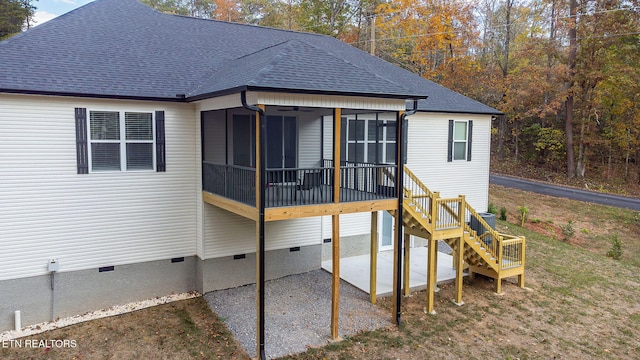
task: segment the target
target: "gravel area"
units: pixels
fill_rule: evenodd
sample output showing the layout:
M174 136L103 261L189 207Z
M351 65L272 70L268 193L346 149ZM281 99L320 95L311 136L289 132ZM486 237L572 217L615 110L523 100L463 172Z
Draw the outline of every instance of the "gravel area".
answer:
M85 313L85 314L62 318L59 318L51 322L45 322L33 325L27 326L19 330L11 330L0 333L0 344L1 342L42 333L48 331L88 321L127 313L162 304L194 298L200 296L199 292L192 291L192 292L173 294L120 305L116 305L108 308Z
M305 351L309 347L317 347L326 345L330 339L331 307L331 274L323 270L315 270L310 272L269 281L265 285L265 352L268 359ZM250 356L256 357L256 317L255 284L242 287L211 292L204 295L211 308L224 322ZM390 313L370 303L368 294L341 280L340 293L339 336L343 337L363 331L392 326Z
M446 242L442 241L438 241L438 251L446 254L451 255L453 252L453 250Z

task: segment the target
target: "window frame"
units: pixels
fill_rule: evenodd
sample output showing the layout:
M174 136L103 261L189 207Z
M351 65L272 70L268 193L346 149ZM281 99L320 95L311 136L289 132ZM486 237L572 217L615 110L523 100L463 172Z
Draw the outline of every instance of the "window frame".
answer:
M152 111L131 109L125 110L87 109L86 117L87 121L86 131L87 135L87 145L88 173L103 173L126 172L136 173L139 172L157 172L157 145L156 112ZM92 113L118 113L119 129L119 139L115 140L111 139L92 139L91 134L91 129ZM93 145L101 143L119 143L120 169L96 170L93 169L94 164L93 159ZM142 140L136 139L132 140L128 140L126 136L126 113L150 114L151 130L151 140ZM127 169L127 144L151 144L151 167L143 169Z
M395 150L397 147L397 139L389 140L389 132L395 135L395 131L398 121L390 119L378 119L377 116L373 117L368 116L360 117L356 114L355 116L346 116L341 119L346 123L345 132L343 136L345 144L344 159L350 162L363 163L375 163L376 159L369 159L369 147L373 146L377 154L379 145L381 148L381 152L379 155L378 163L383 164L390 164L387 160L387 146L392 145ZM362 157L363 161L349 160L350 155L349 145L352 145L354 149L357 149L358 144L362 144ZM354 122L353 130L358 131L356 123L362 121L364 125L364 136L361 140L356 136L352 136L350 123ZM378 128L378 134L381 139L370 138L369 133L369 128L371 122ZM392 163L395 164L395 155ZM359 153L356 150L356 155Z
M454 120L452 139L453 145L451 151L452 151L451 156L452 161L467 161L468 153L469 128L469 121L462 121ZM456 139L456 124L465 124L465 135L463 140ZM456 158L456 144L464 144L464 149L462 158Z

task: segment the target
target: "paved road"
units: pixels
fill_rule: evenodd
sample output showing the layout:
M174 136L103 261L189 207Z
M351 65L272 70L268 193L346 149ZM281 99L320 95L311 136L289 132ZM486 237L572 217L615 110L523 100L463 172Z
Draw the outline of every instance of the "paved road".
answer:
M589 202L640 211L640 199L602 193L555 185L507 176L490 174L490 183L503 186L557 197L561 197L575 200Z

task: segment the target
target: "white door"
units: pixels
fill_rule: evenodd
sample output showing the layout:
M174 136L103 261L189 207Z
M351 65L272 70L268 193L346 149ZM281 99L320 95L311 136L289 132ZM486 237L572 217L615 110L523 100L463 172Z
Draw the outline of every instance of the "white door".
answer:
M378 219L379 227L379 251L393 250L393 242L394 236L393 232L394 226L394 219L388 212L384 211L380 211L379 220Z

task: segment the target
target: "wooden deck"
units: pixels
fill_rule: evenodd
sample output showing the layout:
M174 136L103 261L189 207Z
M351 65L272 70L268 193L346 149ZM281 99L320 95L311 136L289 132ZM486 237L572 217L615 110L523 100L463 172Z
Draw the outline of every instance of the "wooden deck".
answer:
M321 193L319 188L311 190L300 190L293 192L289 189L280 189L273 187L267 189L265 216L265 221L273 221L320 216L326 216L397 209L398 203L396 199L378 195L374 193L361 192L350 189L341 189L341 199L355 199L357 200L333 203L331 188L327 186ZM255 221L258 217L258 210L255 206L251 206L222 196L203 191L203 200L207 203L236 214Z

